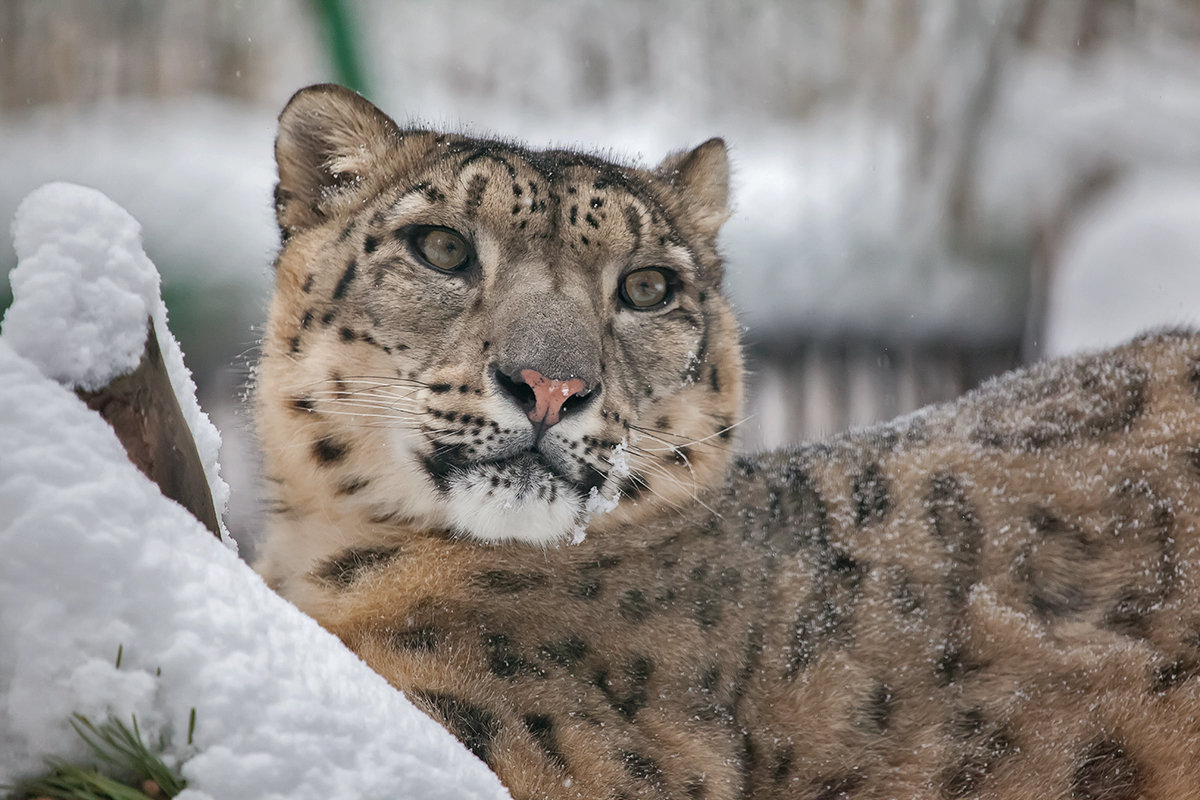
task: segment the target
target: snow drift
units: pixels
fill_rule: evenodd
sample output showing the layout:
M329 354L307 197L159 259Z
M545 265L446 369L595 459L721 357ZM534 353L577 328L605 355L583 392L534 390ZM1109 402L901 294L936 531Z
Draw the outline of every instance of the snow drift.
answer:
M13 230L21 266L13 272L14 300L0 335L0 649L0 784L39 773L47 756L84 759L84 747L67 722L73 713L127 720L135 714L147 741L165 743L165 761L178 765L189 786L186 798L328 798L332 797L501 798L508 795L482 763L320 627L270 590L241 560L131 464L113 431L67 388L100 383L136 362L151 317L181 403L200 442L209 481L220 490L216 433L201 413L157 295L157 274L141 249L137 222L97 191L61 184L42 188L23 203ZM196 722L191 744L186 737L193 708Z

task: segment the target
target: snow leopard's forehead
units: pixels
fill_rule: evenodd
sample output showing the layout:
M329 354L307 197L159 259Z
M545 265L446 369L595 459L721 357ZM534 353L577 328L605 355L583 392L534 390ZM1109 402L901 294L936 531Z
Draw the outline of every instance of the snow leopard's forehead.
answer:
M494 238L499 258L508 264L531 258L547 261L569 261L594 268L606 261L633 258L663 261L710 285L720 283L721 264L708 239L695 237L689 226L687 198L647 169L610 162L593 155L564 150L539 151L506 142L453 135L410 131L397 146L408 156L393 160L393 173L372 203L371 224L382 234L414 217Z

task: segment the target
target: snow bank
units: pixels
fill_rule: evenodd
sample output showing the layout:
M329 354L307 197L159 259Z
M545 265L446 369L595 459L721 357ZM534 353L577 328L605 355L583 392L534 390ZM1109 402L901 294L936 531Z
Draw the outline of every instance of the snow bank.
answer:
M13 237L19 264L10 274L14 300L3 319L2 334L13 349L38 365L42 373L69 387L95 390L136 368L144 348L147 318L152 318L169 377L201 458L221 527L222 540L234 547L222 520L230 492L219 473L220 435L196 401L196 389L177 343L167 327L166 310L159 293L159 274L142 249L140 225L130 214L96 190L65 183L52 183L35 190L20 204L13 223Z
M167 361L180 361L156 295L157 276L139 251L136 223L99 194L76 187L52 186L38 192L21 208L16 236L22 257L13 305L0 340L0 591L0 784L40 772L45 756L84 759L83 745L67 723L73 713L128 720L135 713L147 742L165 737L167 759L181 765L189 800L208 798L354 798L402 795L415 798L502 798L508 795L487 768L317 624L268 589L258 576L134 467L109 426L65 387L41 374L40 366L66 382L117 368L134 348L120 320L151 309ZM113 335L119 353L98 352L94 364L84 364L59 349L79 346L78 332L66 325L75 308L97 337ZM60 333L57 348L45 348L32 334L35 326ZM196 407L189 380L181 385L185 409ZM191 709L197 713L193 742L186 742Z
M153 484L131 464L109 426L66 389L41 375L36 366L18 353L0 336L0 439L7 449L0 463L0 691L0 784L39 770L46 755L82 758L85 752L66 722L75 711L99 718L136 714L148 742L168 734L168 756L182 761L191 800L203 798L355 798L399 795L416 798L499 798L507 796L486 767L309 618L269 590L251 570L178 505L164 499ZM194 746L186 746L190 709L196 708ZM121 668L114 666L119 647L123 653Z

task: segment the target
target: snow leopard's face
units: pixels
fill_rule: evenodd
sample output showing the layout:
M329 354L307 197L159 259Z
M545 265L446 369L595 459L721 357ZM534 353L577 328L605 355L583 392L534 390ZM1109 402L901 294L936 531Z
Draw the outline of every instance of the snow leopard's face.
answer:
M715 139L648 172L565 151L533 152L505 143L402 129L357 95L334 87L315 87L298 93L280 118L277 211L284 238L259 384L259 423L271 480L308 484L314 508L356 509L377 523L437 527L489 541L517 540L546 544L580 533L597 511L595 530L606 520L629 521L647 507L672 506L703 491L721 476L741 399L741 367L735 322L720 289L721 267L714 240L726 212L727 170L724 146Z

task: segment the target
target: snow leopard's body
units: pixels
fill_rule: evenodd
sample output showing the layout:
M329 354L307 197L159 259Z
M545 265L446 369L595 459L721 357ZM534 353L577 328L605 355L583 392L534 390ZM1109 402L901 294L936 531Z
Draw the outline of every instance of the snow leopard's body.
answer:
M1200 336L1182 332L1146 337L1108 353L1045 364L991 383L959 402L819 444L753 457L731 457L727 429L739 418L741 369L735 322L722 295L715 235L727 212L724 147L712 141L649 172L567 152L535 153L509 144L399 129L377 110L345 91L321 86L298 94L280 119L278 211L284 238L258 390L259 426L275 503L260 569L272 584L326 626L487 762L517 798L1125 798L1200 796Z

